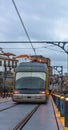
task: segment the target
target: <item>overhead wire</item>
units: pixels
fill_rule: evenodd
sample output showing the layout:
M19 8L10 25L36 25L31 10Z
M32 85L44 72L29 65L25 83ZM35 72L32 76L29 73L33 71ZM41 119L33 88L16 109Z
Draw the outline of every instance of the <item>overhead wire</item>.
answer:
M48 47L50 46L45 47L47 46L44 46L40 47L35 47L35 49L41 49L42 47L42 49L46 48L53 51L58 52L62 52L63 53L65 51L61 51L54 49ZM24 48L26 47L22 48L24 47L18 48L5 48L7 47L3 48L4 49L17 49L15 50L19 49L17 50L22 49L33 49L31 48Z
M12 2L18 15L18 16L23 27L28 39L34 52L36 56L36 53L35 48L34 48L29 36L29 35L24 24L20 14L16 5L14 0L12 0Z
M46 48L50 50L57 51L57 52L62 52L63 53L64 51L59 51L59 50L56 50L52 48L48 48L48 47L52 47L58 44L52 44L52 43L59 43L60 42L60 43L68 43L68 42L62 42L62 41L50 41L48 42L48 41L32 41L32 43L43 43L43 44L47 44L47 46L42 46L42 47L34 47L34 49L39 49L39 48ZM9 43L29 43L29 41L0 41L0 45L2 43L2 44L8 43L9 44ZM21 47L21 48L3 48L3 49L31 49L31 48L23 48ZM48 43L52 45L48 45ZM33 48L32 49L33 49Z

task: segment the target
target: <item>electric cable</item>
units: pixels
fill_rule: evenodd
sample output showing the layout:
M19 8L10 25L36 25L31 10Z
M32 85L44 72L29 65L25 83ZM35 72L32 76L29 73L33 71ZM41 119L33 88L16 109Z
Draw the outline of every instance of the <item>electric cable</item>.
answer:
M20 14L18 10L14 0L12 0L12 2L14 6L19 18L22 25L26 34L29 41L35 54L36 56L36 53L35 48L34 48L29 36L29 35L24 24Z

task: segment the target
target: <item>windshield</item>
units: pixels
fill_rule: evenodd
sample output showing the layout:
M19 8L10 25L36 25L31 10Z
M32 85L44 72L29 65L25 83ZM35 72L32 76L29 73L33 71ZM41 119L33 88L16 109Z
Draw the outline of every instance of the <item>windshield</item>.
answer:
M30 74L26 73L24 74L20 73L22 74L18 73L16 79L17 77L15 88L20 89L38 89L45 88L45 73L28 73ZM35 75L36 75L36 76L35 77Z

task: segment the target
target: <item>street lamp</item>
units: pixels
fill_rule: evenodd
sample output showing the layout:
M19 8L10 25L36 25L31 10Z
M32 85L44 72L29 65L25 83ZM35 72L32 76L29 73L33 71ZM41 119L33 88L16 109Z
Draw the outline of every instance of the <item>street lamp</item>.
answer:
M6 70L6 66L3 68L5 68L4 73L4 96L5 98L6 86L6 77L7 71Z

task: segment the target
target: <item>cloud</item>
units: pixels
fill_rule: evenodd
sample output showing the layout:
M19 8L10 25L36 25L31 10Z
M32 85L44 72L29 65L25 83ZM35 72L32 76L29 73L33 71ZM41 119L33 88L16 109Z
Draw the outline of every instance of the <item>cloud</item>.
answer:
M66 0L64 1L60 0L54 1L56 0L39 0L35 1L29 0L22 1L24 0L19 1L15 0L15 2L19 11L24 24L26 28L28 33L31 40L45 40L49 41L50 39L51 41L58 40L64 41L62 40L68 40L68 1ZM4 0L1 0L0 3L0 41L6 41L11 40L9 41L18 40L28 40L28 39L24 30L21 24L20 20L14 7L12 3L12 1ZM32 45L36 48L37 46L36 53L39 54L43 55L46 57L50 57L50 58L52 61L52 65L63 65L65 70L66 70L67 58L66 54L64 52L60 52L63 50L56 46L49 47L48 48L49 44L48 45L37 43L39 44L34 44ZM5 51L10 51L18 55L23 53L34 54L34 51L31 49L26 49L27 48L31 48L31 45L26 43L27 44L18 43L20 44L0 44L0 46L4 48ZM38 48L41 47L46 45L45 49L43 48ZM17 47L22 49L15 49ZM11 49L9 49L10 47ZM15 48L13 49L11 48ZM24 47L25 49L23 49ZM66 47L67 49L67 46Z
M58 20L56 20L55 24L54 31L56 38L57 40L57 37L60 41L62 39L63 42L65 39L68 39L68 22L61 19L61 20L56 21Z

